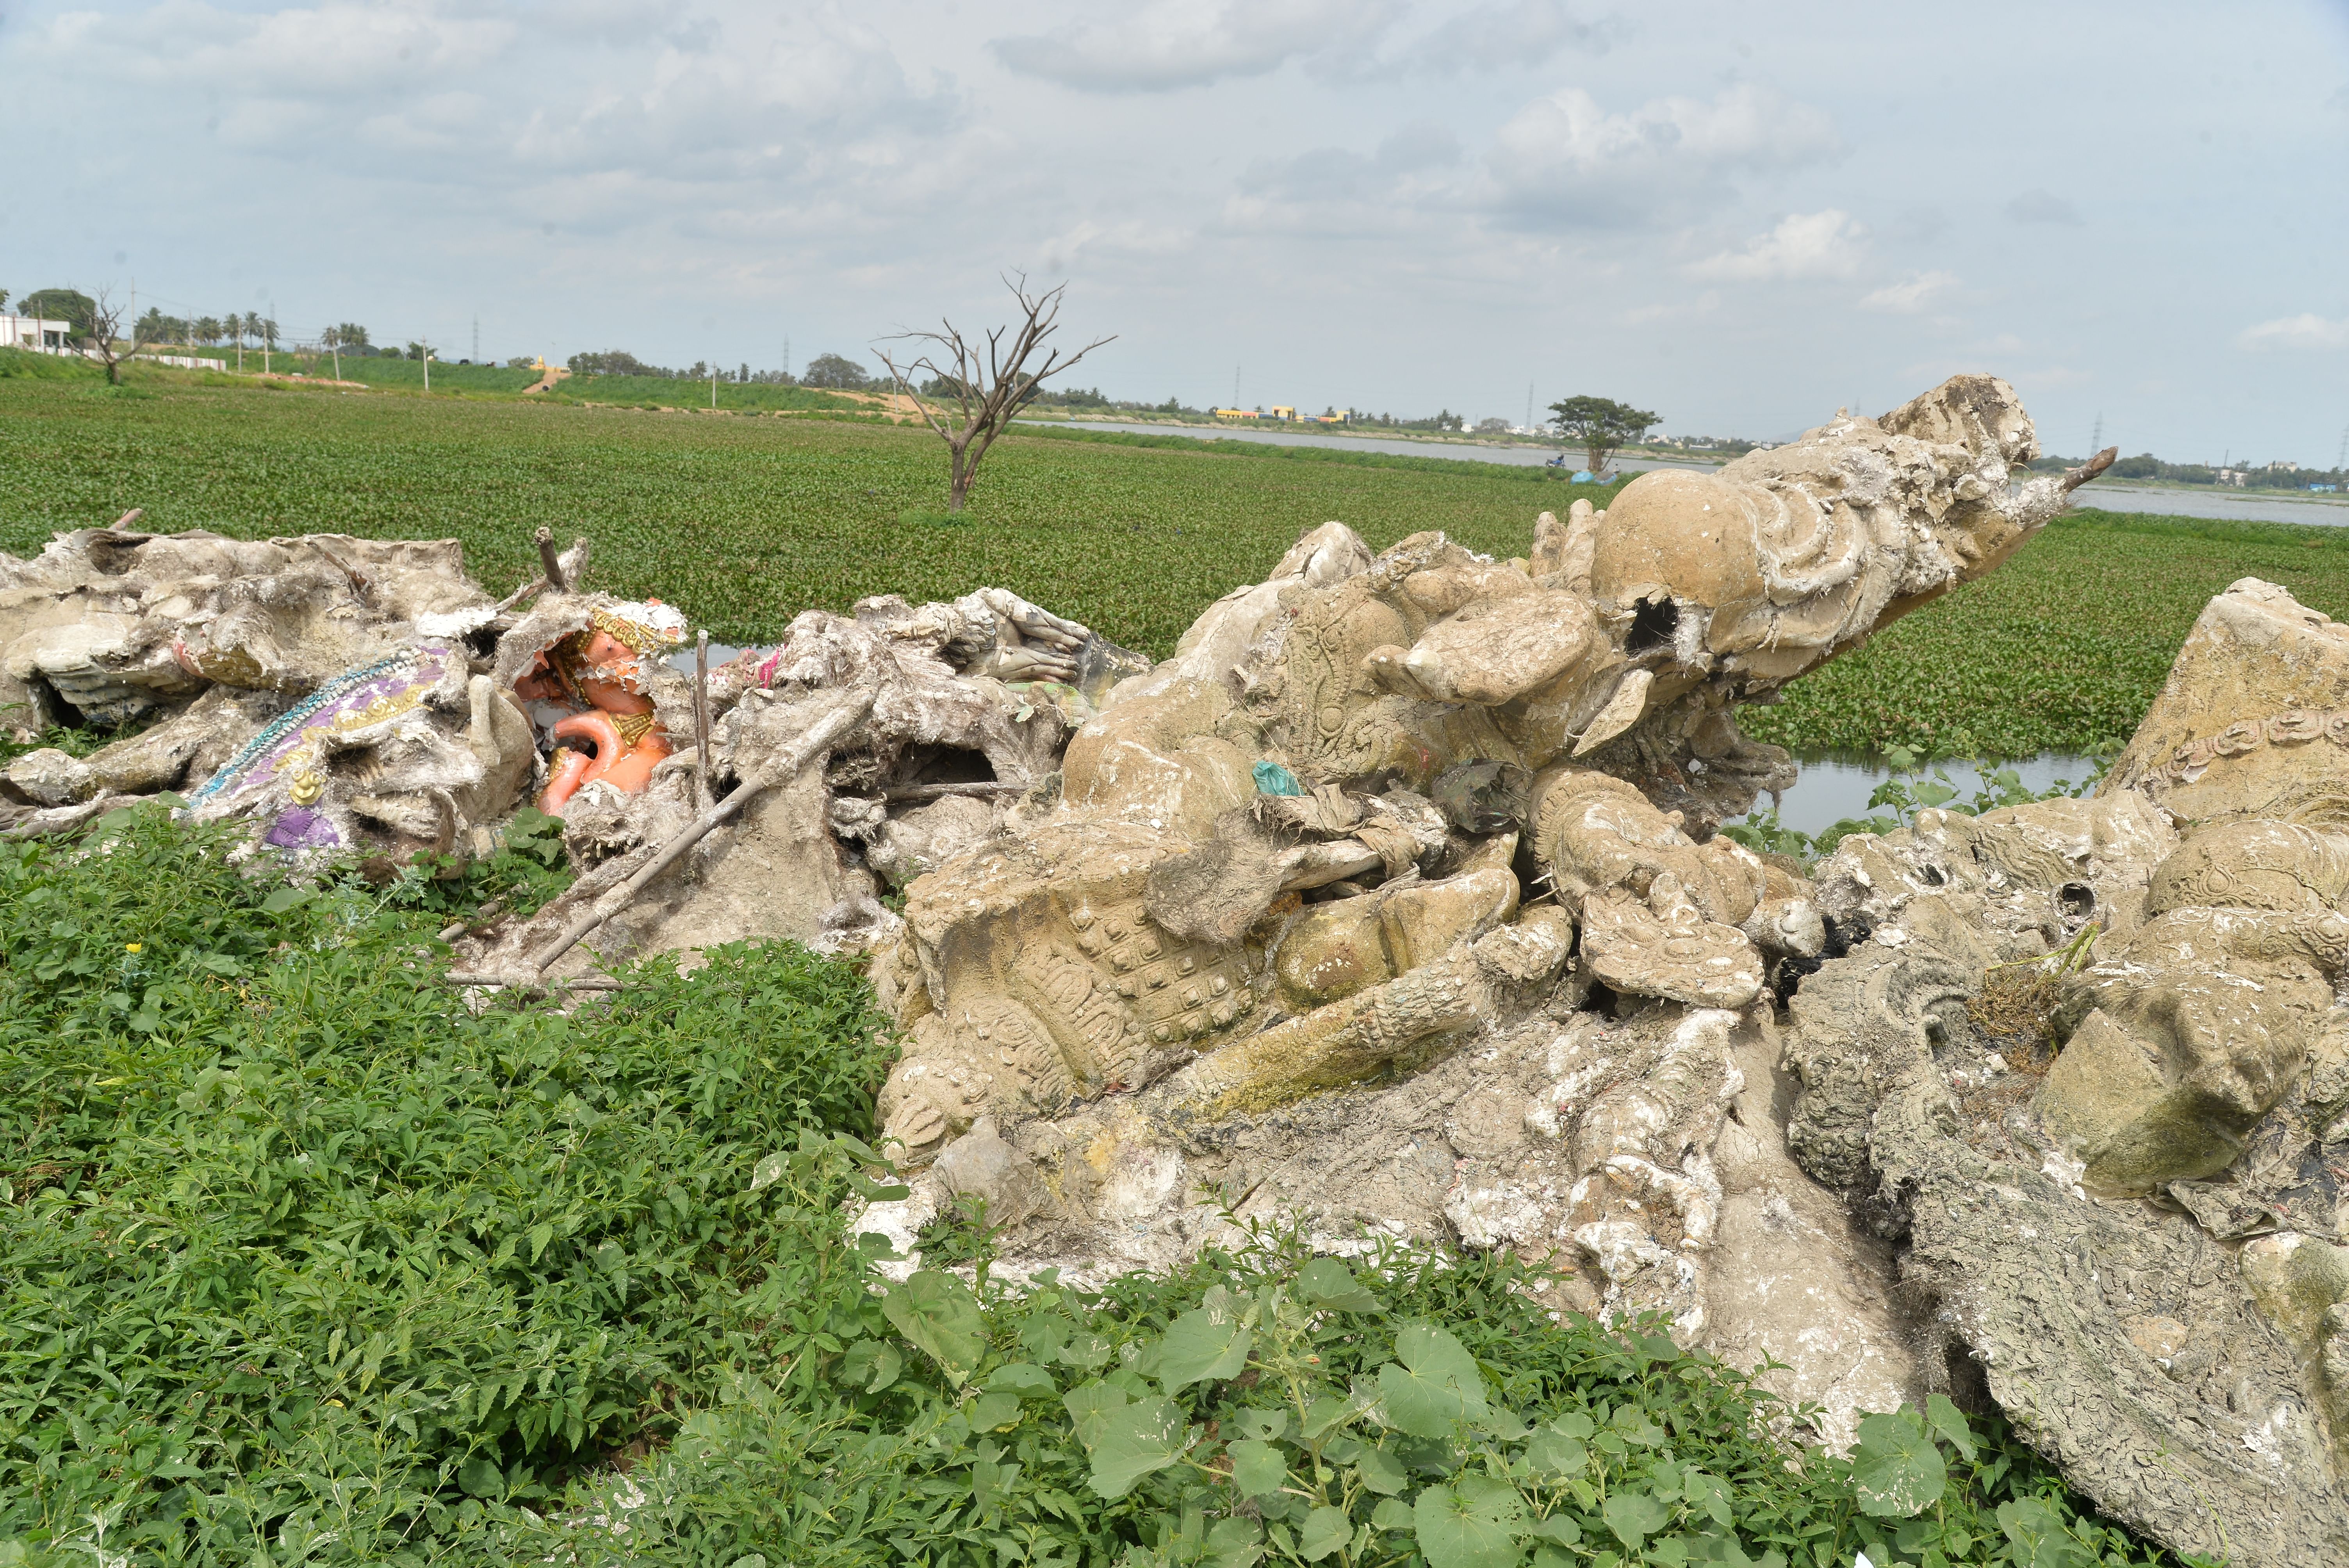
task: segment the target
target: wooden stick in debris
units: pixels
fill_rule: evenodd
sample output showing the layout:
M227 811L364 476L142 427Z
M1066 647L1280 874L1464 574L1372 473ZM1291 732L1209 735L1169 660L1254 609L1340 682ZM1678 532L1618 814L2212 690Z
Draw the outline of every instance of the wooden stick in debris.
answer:
M309 548L343 573L348 581L355 596L365 601L371 586L371 580L314 539L306 539Z
M479 973L450 971L445 977L448 984L459 986L495 986L506 989L543 993L549 991L616 991L623 988L623 983L616 978L602 975L584 975L536 981L524 980L512 974Z
M789 780L867 717L874 707L874 692L862 689L808 728L794 743L774 754L757 773L746 779L722 801L702 812L624 883L605 894L527 967L540 975L604 922L627 906L647 885L709 833L730 820L763 790Z
M693 696L693 714L696 740L695 785L696 810L706 810L709 804L709 757L710 745L710 722L708 685L708 662L709 633L704 629L697 632L695 683Z
M559 557L552 530L543 524L535 531L535 541L543 566L542 581L555 593L566 593L570 591Z
M584 576L590 552L588 542L584 537L575 539L570 550L564 552L570 562L564 573L565 584L574 585ZM543 574L522 584L494 607L502 614L524 599L546 591L550 585L548 579ZM548 531L542 529L540 532L543 536ZM558 556L558 566L563 560ZM567 585L563 591L571 591Z
M140 521L143 517L143 508L131 508L119 518L113 527L117 529L128 529Z
M1025 782L991 781L937 783L892 788L883 790L883 798L891 800L931 800L952 796L986 797L1023 792L1032 787Z

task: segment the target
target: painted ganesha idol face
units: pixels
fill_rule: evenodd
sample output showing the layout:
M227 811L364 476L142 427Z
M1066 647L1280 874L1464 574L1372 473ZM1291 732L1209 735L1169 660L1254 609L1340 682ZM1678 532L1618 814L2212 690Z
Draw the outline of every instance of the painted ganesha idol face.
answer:
M674 751L657 723L644 663L683 643L684 621L678 612L656 600L594 610L588 626L543 653L514 689L524 699L557 702L575 708L551 727L557 745L539 807L556 816L582 787L601 780L625 794L641 793L648 784L653 769Z

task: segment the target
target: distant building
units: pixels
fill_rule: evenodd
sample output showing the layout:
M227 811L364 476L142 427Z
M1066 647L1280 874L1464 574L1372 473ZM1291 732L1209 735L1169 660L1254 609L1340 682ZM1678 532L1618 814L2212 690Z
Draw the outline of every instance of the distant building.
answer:
M57 352L67 351L73 324L67 321L0 314L0 346Z
M1268 414L1270 418L1284 421L1294 421L1296 418L1296 408L1292 406L1276 406L1270 407Z
M1257 411L1250 409L1228 408L1218 407L1210 411L1216 417L1251 419L1257 419L1262 417Z

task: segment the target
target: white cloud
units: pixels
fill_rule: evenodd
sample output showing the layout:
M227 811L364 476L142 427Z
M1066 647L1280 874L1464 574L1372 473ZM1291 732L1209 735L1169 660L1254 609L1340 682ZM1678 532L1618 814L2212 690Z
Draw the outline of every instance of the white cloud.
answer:
M2083 222L2072 200L2041 188L2034 188L2018 194L2007 202L2004 212L2012 221L2023 223L2040 223L2076 226Z
M1560 0L1516 0L1512 3L1480 4L1434 27L1407 52L1415 66L1433 72L1490 71L1539 65L1568 47L1594 54L1604 52L1622 28L1609 18L1589 23L1579 18Z
M1403 36L1406 0L1231 0L1216 6L1189 0L1158 0L1102 21L1058 31L994 38L988 47L1008 69L1082 91L1106 94L1168 92L1204 88L1221 81L1268 75L1295 61L1319 77L1354 79L1526 69L1570 48L1602 54L1624 29L1611 19L1584 21L1562 0L1480 0L1415 35Z
M2349 348L2349 318L2335 320L2308 313L2262 323L2244 330L2236 340L2240 346L2251 349L2300 348L2324 349Z
M1203 87L1228 78L1262 76L1300 57L1333 62L1365 57L1402 13L1399 0L1292 0L1287 4L1254 4L1235 0L1216 7L1177 0L1160 0L1108 22L1081 25L1055 35L1024 35L995 39L990 46L1006 68L1080 90L1104 93L1173 91Z
M1636 308L1625 313L1620 318L1625 325L1641 325L1662 321L1686 321L1713 314L1721 306L1723 297L1717 289L1705 289L1693 301L1673 304L1660 304Z
M1887 314L1908 315L1918 314L1930 302L1956 286L1959 281L1954 274L1942 271L1914 272L1900 281L1879 287L1864 296L1859 303L1860 309Z
M1780 171L1833 158L1844 150L1826 115L1759 86L1738 85L1707 101L1675 96L1655 99L1626 113L1610 113L1582 88L1565 88L1527 104L1498 130L1488 161L1495 204L1526 219L1599 225L1640 218L1656 222L1666 210L1719 198L1722 183L1731 173Z
M1725 281L1775 281L1852 277L1858 270L1867 231L1844 211L1829 208L1817 213L1788 215L1766 234L1755 238L1741 250L1723 253L1692 264L1687 270L1693 276Z

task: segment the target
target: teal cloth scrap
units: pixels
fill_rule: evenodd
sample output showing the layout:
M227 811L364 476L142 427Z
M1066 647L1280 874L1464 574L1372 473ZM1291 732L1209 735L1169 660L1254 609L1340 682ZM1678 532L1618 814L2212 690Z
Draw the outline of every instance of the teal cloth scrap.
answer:
M1298 779L1288 769L1279 763L1268 760L1259 760L1253 765L1252 772L1257 789L1262 794L1275 796L1299 796L1303 792Z

